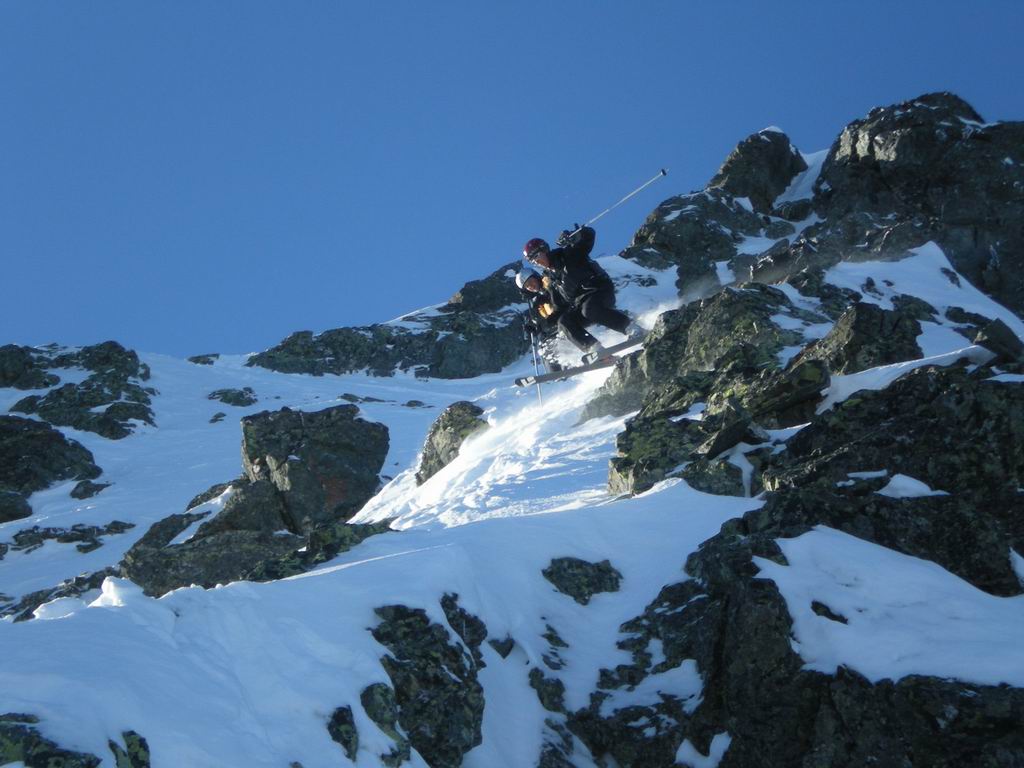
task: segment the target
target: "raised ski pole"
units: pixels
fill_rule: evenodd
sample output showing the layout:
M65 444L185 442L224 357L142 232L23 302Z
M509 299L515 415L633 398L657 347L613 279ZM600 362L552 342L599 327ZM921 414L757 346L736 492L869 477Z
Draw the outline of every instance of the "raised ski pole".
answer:
M535 370L535 374L538 378L540 375L537 350L536 336L531 329L530 335L531 341L531 347L533 355L533 361ZM537 381L536 386L539 404L543 408L543 401L540 383Z
M576 235L584 226L589 226L620 205L628 200L659 179L667 175L668 171L662 168L659 173L628 194L617 202L595 216L570 234L569 237Z

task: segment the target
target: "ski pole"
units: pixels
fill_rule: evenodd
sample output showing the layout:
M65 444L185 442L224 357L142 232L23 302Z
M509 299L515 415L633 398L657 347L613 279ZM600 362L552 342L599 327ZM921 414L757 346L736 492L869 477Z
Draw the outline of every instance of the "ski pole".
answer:
M531 329L530 335L531 339L531 347L533 355L533 360L535 371L535 375L539 377L540 376L538 359L536 337ZM543 400L539 381L536 385L539 403L540 406L543 407Z
M597 221L605 215L659 179L667 175L667 169L661 169L659 173L631 192L617 202L588 221L584 225L579 227L568 236L571 237L581 231L584 226L589 226Z

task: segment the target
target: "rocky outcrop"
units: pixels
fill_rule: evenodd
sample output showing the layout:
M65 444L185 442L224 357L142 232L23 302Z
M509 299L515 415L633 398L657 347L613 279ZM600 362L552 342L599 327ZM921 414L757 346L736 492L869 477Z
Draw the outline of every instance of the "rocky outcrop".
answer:
M102 537L121 534L135 527L132 523L115 520L104 526L76 524L69 528L33 526L19 531L13 535L10 547L11 551L31 552L40 548L49 540L67 544L74 543L79 552L86 553L97 549L104 544Z
M913 317L904 312L883 309L874 304L857 302L838 319L835 326L824 338L811 344L798 356L798 360L823 360L832 372L838 374L848 374L887 364L920 358L922 353L916 341L921 332L920 323Z
M70 440L57 430L42 422L15 416L0 416L0 522L27 517L32 513L27 501L29 495L61 481L94 479L101 474L101 469L95 464L92 453L74 440Z
M595 563L572 557L554 558L542 572L543 576L560 592L570 597L581 605L587 605L594 594L604 592L615 592L619 590L622 576L607 560Z
M392 683L400 723L411 744L429 765L454 768L461 765L463 755L482 741L481 731L484 703L483 690L477 679L477 662L439 625L430 622L423 610L396 605L377 608L376 612L381 621L372 631L373 637L391 652L381 660Z
M1024 485L1024 389L988 379L990 372L979 368L973 373L961 365L947 368L924 367L913 371L881 391L861 391L816 417L812 423L786 442L787 450L779 454L764 475L765 486L771 490L801 486L820 481L833 484L847 481L849 473L882 469L910 476L937 490L961 493L1015 492Z
M48 358L35 348L13 345L0 346L0 387L11 387L22 390L43 389L59 384L59 377L46 370Z
M266 482L245 485L235 490L221 512L201 526L192 537L179 543L171 543L195 523L209 516L210 512L169 516L156 524L126 553L120 567L122 575L139 584L148 595L158 596L183 586L197 585L206 588L242 579L261 563L288 555L303 546L305 537L289 532L284 521L284 508L272 486Z
M399 726L399 710L393 689L382 683L377 683L367 687L361 694L360 701L367 715L382 732L392 739L394 745L389 752L378 756L382 765L388 768L396 768L411 758L409 738L404 734Z
M688 300L720 290L717 274L735 274L735 281L777 282L852 259L895 258L932 240L938 243L956 267L971 283L1019 313L1024 312L1024 225L1024 160L1018 156L1024 137L1023 122L986 123L965 101L949 93L935 93L874 111L847 126L833 144L813 186L813 196L773 207L777 196L799 173L803 162L784 134L765 130L748 138L737 147L704 191L667 199L651 214L622 255L650 267L677 267L679 293Z
M95 768L101 764L101 759L93 755L66 750L42 736L38 729L32 726L39 724L39 718L31 715L14 713L0 715L0 764L20 763L30 768L56 766L63 768Z
M0 715L0 764L18 763L30 768L95 768L103 762L101 758L90 754L66 750L42 736L36 727L41 719L32 715L10 713ZM148 744L144 738L134 731L122 732L123 746L111 739L108 743L116 768L150 768L151 763Z
M365 370L372 375L389 376L397 370L410 370L421 376L444 378L463 378L499 371L529 349L523 333L522 297L511 278L521 267L519 261L502 267L484 279L469 282L443 306L406 316L390 323L362 327L334 329L315 335L307 330L293 334L275 347L252 357L247 364L284 372L321 374L328 373L348 373Z
M786 134L779 130L770 128L751 135L736 147L707 186L711 188L720 188L734 197L748 199L756 212L763 214L771 213L774 201L788 187L795 176L807 169L807 165Z
M794 306L782 291L765 285L750 284L663 314L641 350L622 361L596 396L584 409L583 418L639 410L617 439L617 455L610 462L609 489L613 494L638 493L671 475L693 478L697 487L710 492L744 490L743 476L716 458L741 443L764 443L763 429L783 428L806 422L813 414L831 377L827 365L817 360L792 361L783 369L780 354L785 348L805 344L804 334L794 328L827 320Z
M63 384L43 395L31 395L17 402L10 410L19 413L35 414L52 424L93 432L110 439L120 439L132 434L135 421L155 425L150 398L157 391L141 385L150 378L149 367L139 361L137 354L112 341L102 343L70 352L53 351L44 364L49 368L83 368L92 372L83 382Z
M0 490L0 523L21 519L31 516L32 512L31 508L26 499L23 495L10 491L4 490Z
M986 123L970 105L951 93L933 93L896 105L877 109L846 127L831 148L816 186L814 202L818 214L835 222L856 212L881 217L894 215L902 227L918 227L917 245L930 239L938 242L958 270L978 287L1019 312L1024 310L1024 281L1020 254L1024 251L1024 167L1018 151L1024 140L1024 122ZM872 226L879 233L894 226L891 222Z
M639 618L622 626L630 636L619 645L633 654L634 663L606 672L601 680L608 691L694 660L704 682L704 691L696 708L664 698L659 706L636 706L604 714L595 706L569 717L570 726L598 758L609 755L621 766L671 766L684 737L702 754L709 754L714 736L726 733L732 738L720 766L762 765L768 754L772 766L861 766L869 764L1000 765L1024 755L1024 736L1012 725L1024 712L1024 691L918 677L873 683L843 666L833 675L810 671L792 648L790 612L773 582L759 579L752 557L782 558L771 536L721 535L708 542L687 562L687 570L697 580L668 586ZM653 667L650 646L656 639L665 659Z
M768 222L720 188L710 188L702 192L670 198L659 205L635 234L630 247L620 255L649 268L663 269L674 266L677 271L677 287L681 295L691 299L709 295L719 290L721 284L717 272L717 263L734 263L744 239L769 236L784 237L794 231L792 225L781 220Z
M244 387L240 389L236 388L219 389L212 392L208 395L208 399L222 402L228 405L239 407L246 407L257 403L258 399L254 391L251 387Z
M457 456L462 445L468 437L489 427L488 422L480 416L484 413L483 409L468 401L459 401L446 408L431 427L423 449L419 469L416 474L417 484L421 485L447 465Z
M673 411L673 415L681 413L707 395L718 375L742 369L752 371L780 369L779 354L784 348L804 343L801 332L780 327L773 318L783 315L810 323L826 320L793 306L782 291L763 284L749 284L738 288L725 289L717 295L662 314L646 339L642 350L624 358L603 386L585 408L581 418L624 414L641 407L649 396L657 399L655 410Z
M250 482L268 480L280 494L289 519L289 530L306 531L318 524L348 519L357 512L376 491L380 483L379 473L389 450L388 430L384 425L359 419L356 405L342 405L314 412L294 411L286 408L276 412L264 411L242 419L242 443L243 467Z
M173 515L155 524L125 555L120 572L140 585L147 594L156 595L191 584L209 587L241 579L269 580L304 572L378 533L389 530L387 522L349 527L346 522L374 493L379 483L378 475L388 451L387 427L358 418L358 407L347 404L317 412L282 411L258 413L243 420L242 454L245 478L217 486L195 497L184 514ZM181 540L175 540L193 526L195 532Z

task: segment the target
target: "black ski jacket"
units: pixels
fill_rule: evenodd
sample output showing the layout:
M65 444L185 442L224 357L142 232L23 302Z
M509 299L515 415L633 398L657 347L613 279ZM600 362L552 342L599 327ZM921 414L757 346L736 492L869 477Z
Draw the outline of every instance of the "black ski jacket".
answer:
M606 271L589 257L595 241L595 230L590 227L583 227L568 244L550 251L551 266L545 272L551 292L569 306L574 306L591 294L601 291L614 291L614 286Z
M550 335L558 331L558 319L565 308L559 296L554 295L548 290L537 293L528 293L527 298L528 305L526 325L532 332L542 337ZM553 310L545 317L541 312L541 307L544 303L550 305Z

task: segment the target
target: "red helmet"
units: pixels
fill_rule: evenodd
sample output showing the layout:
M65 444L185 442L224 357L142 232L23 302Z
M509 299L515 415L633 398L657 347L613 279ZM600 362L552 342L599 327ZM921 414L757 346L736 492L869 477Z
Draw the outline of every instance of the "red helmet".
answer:
M532 261L539 253L548 253L550 250L549 244L544 240L540 238L531 238L525 245L523 249L523 255L527 260Z

